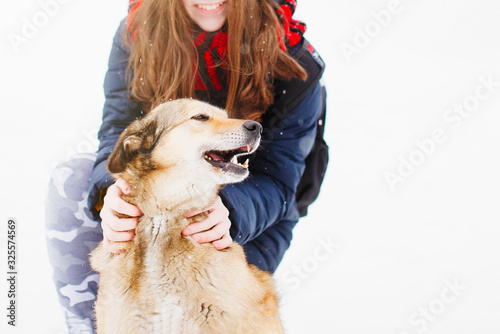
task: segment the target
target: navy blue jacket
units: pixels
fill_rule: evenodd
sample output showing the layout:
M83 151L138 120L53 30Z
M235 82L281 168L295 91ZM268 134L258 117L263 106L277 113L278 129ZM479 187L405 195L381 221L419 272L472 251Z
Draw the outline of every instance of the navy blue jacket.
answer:
M310 151L315 138L317 121L322 111L322 97L320 88L318 83L302 100L297 106L283 115L280 110L271 107L265 116L264 129L262 144L249 167L250 177L241 183L228 185L222 189L220 195L224 204L230 212L231 227L230 234L235 241L243 245L249 262L264 270L273 272L281 260L292 239L292 230L299 218L295 197L296 188L305 168L305 159ZM142 117L144 113L140 104L129 99L130 93L127 87L126 72L129 50L122 40L121 30L123 26L123 21L114 38L104 83L105 100L102 123L98 135L100 142L97 159L91 176L88 203L94 219L100 220L96 206L100 199L101 190L110 186L115 181L105 167L106 161L123 130L134 120ZM286 94L286 87L279 93Z

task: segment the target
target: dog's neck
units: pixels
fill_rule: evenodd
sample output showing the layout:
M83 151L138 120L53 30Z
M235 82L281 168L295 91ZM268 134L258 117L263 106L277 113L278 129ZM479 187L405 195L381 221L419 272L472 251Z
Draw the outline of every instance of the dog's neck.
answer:
M159 173L155 177L139 179L125 172L122 176L131 186L132 194L124 197L125 200L139 207L145 216L153 218L161 216L170 221L179 223L186 221L183 216L187 213L197 210L203 210L212 205L215 200L221 186L214 184L207 184L206 180L203 182L197 182L196 178L189 183L181 184L178 179L172 179L175 174Z
M165 253L171 253L165 250L180 242L187 242L186 238L182 236L181 231L194 220L186 218L185 214L198 210L204 210L214 203L219 187L215 185L211 186L206 186L202 189L196 183L180 184L178 180L171 180L168 175L149 179L155 181L149 184L148 181L143 180L139 182L132 180L128 180L132 190L132 194L126 198L129 202L138 206L144 214L135 230L136 234L135 238L136 242L143 245L144 249L148 252L152 252L158 255L157 259L162 259Z

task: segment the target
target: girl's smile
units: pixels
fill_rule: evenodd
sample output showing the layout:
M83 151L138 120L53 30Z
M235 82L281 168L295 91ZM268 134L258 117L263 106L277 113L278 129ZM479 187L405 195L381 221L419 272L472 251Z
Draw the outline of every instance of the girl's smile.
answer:
M187 12L189 16L199 27L205 31L210 32L216 31L222 28L227 18L227 1L223 0L225 1L215 0L219 2L208 2L211 0L206 0L200 3L200 0L184 0L184 5Z

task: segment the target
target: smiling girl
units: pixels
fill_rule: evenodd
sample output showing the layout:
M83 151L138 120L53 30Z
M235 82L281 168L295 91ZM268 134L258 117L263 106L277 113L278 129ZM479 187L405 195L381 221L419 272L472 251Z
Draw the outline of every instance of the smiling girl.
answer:
M293 229L300 216L296 201L297 189L305 168L305 162L313 146L324 105L324 97L318 82L323 70L323 63L312 47L303 37L306 25L291 18L296 6L295 0L139 0L131 1L128 16L120 25L114 38L104 85L106 99L99 136L100 143L97 155L82 157L63 163L59 168L70 169L72 173L56 173L50 184L47 205L47 221L49 254L54 268L54 279L67 320L70 333L92 332L93 303L97 292L98 276L88 266L88 254L102 239L107 250L113 242L131 240L142 212L120 197L134 191L123 179L114 180L104 166L122 131L133 121L164 101L185 97L196 98L226 109L229 116L260 121L264 128L262 144L250 165L250 178L241 183L226 186L213 205L206 209L209 218L190 224L182 233L200 243L211 243L219 250L229 247L234 240L243 245L248 261L261 269L274 272L291 242ZM201 212L186 212L186 217L195 216Z

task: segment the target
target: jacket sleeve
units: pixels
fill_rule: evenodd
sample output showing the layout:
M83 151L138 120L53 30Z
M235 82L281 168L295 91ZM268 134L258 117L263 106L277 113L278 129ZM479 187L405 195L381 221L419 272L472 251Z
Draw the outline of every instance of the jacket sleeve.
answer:
M89 209L94 219L100 220L96 206L100 199L102 190L107 188L114 182L114 178L110 175L105 166L108 157L112 151L120 135L129 124L136 119L142 116L141 104L129 100L130 93L126 73L129 55L129 50L122 38L122 30L124 26L124 21L122 21L114 37L107 70L103 86L105 95L105 101L102 122L98 135L100 143L98 148L97 157L91 176L89 191L88 204Z
M230 219L232 223L231 235L234 240L242 244L254 239L271 226L281 221L296 221L300 218L295 199L295 192L305 168L305 160L313 145L316 133L317 122L321 114L322 101L320 84L317 84L315 88L292 110L281 117L278 110L274 110L272 115L264 124L263 140L256 156L250 164L250 176L242 183L228 185L219 192L223 202L230 212Z

